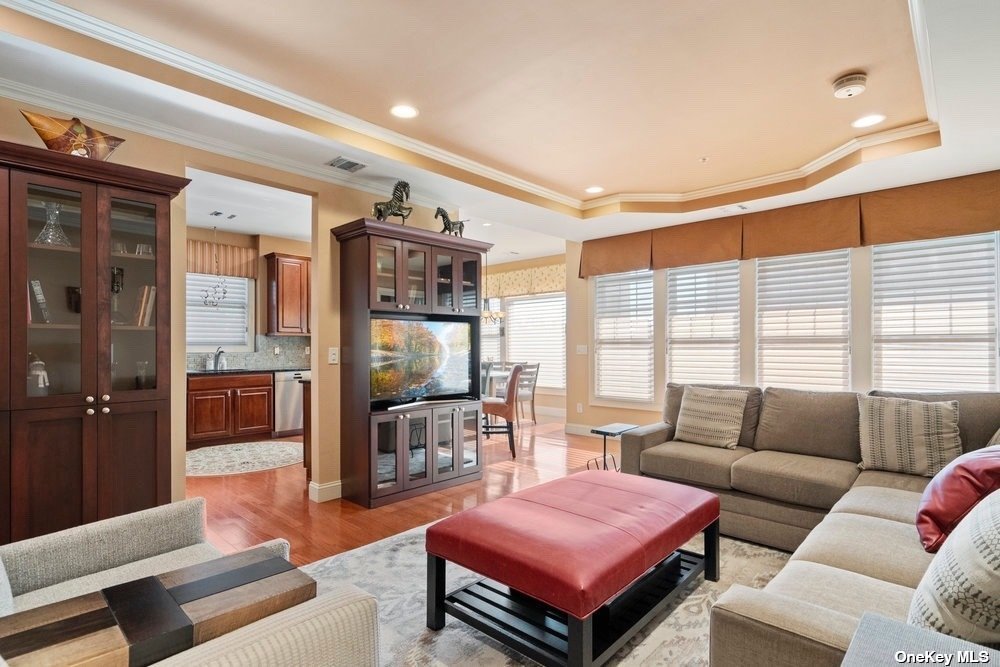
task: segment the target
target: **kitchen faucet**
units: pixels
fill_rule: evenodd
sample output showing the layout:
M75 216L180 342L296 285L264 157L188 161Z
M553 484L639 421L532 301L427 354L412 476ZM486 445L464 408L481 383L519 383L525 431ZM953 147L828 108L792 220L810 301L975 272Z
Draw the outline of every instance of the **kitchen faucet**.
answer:
M226 363L225 352L220 345L217 349L214 356L214 367L216 371L226 370Z

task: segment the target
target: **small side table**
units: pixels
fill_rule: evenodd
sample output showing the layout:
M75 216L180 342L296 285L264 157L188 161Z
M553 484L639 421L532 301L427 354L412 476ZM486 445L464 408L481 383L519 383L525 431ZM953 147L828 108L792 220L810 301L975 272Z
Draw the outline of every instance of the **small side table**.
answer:
M635 424L621 423L612 423L591 430L591 433L603 436L603 455L592 459L587 462L587 470L591 469L591 463L595 463L595 469L601 469L601 464L603 460L603 470L609 470L608 464L607 441L607 437L617 437L626 432L639 426ZM612 453L611 458L613 467L615 471L621 471Z

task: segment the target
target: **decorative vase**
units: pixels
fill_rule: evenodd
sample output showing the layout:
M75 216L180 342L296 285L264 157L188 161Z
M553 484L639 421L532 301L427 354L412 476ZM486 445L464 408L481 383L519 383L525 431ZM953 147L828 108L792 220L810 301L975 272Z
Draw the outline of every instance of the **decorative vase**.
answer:
M59 224L60 204L55 202L46 202L45 206L46 210L46 222L43 228L36 238L34 242L38 244L68 247L72 247L71 242Z

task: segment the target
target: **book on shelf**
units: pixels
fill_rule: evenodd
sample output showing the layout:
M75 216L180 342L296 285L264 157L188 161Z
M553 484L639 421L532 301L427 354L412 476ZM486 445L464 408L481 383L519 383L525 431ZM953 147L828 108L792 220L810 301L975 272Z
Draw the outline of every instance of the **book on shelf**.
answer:
M30 283L31 290L44 322L49 323L51 322L50 315L45 297L42 288L40 280L31 280Z
M144 285L141 290L137 298L135 311L133 319L134 325L140 327L148 327L152 322L155 303L156 286Z

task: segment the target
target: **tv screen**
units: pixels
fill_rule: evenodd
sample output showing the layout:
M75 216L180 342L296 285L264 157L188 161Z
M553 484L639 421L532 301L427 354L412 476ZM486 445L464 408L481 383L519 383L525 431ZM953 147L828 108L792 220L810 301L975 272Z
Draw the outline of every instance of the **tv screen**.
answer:
M392 319L371 319L370 398L372 402L391 403L450 396L466 396L472 394L471 343L471 323L465 322L428 321Z

